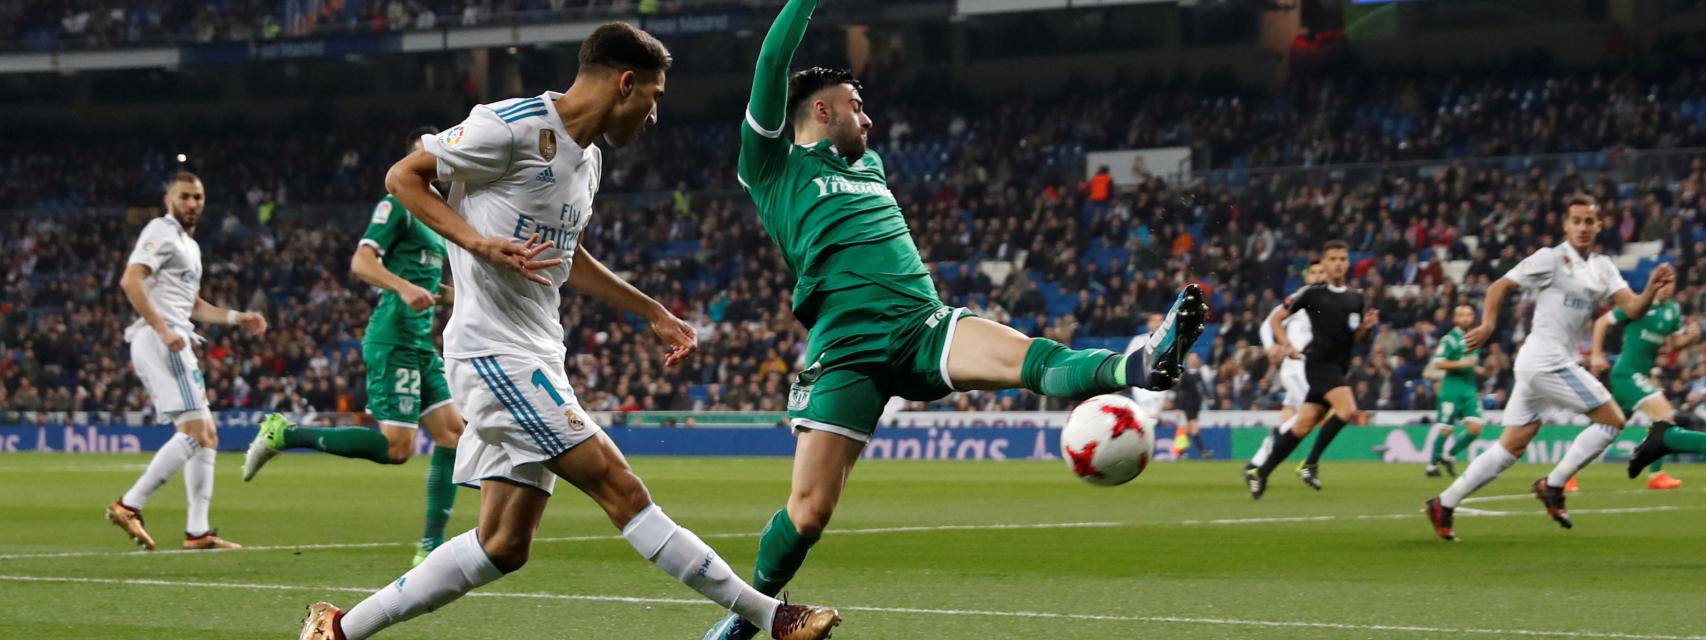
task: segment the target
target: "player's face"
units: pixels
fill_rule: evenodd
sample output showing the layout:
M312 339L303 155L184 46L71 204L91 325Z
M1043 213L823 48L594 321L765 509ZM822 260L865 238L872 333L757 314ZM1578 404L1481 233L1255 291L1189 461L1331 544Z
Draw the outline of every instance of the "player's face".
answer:
M1565 232L1569 243L1579 251L1584 251L1592 246L1593 241L1600 231L1602 223L1598 206L1576 205L1569 208L1565 222Z
M605 135L605 141L615 147L622 147L634 141L646 130L658 122L657 105L665 91L666 73L646 73L626 71L618 74L617 102L614 112L614 121Z
M167 211L173 215L187 229L194 228L205 206L205 193L201 181L184 182L180 181L173 181L169 187L165 201Z
M1147 324L1149 332L1153 332L1161 328L1165 318L1160 314L1150 314Z
M1322 261L1325 276L1327 281L1337 283L1343 282L1348 271L1348 251L1343 249L1330 249L1324 255Z
M842 157L851 160L862 157L868 146L868 134L873 122L865 112L862 96L849 83L825 89L823 101L829 112L828 136Z
M1319 284L1325 280L1325 273L1324 268L1320 262L1310 264L1306 270L1304 278L1305 284Z
M1473 307L1466 305L1460 305L1455 310L1453 320L1455 326L1466 331L1474 326L1476 317L1475 311Z

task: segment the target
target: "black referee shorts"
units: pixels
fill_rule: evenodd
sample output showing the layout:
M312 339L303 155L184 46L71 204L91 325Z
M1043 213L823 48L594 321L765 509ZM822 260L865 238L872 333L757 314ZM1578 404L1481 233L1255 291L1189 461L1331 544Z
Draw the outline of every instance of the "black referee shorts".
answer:
M1325 396L1328 392L1336 388L1348 386L1345 368L1331 364L1306 361L1305 372L1308 388L1304 401L1325 407L1330 405Z

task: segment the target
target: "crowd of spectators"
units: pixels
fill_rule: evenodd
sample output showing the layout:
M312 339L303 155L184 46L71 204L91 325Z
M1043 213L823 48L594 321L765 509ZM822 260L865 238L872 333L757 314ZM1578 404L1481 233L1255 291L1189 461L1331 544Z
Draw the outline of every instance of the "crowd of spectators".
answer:
M499 20L559 20L569 17L644 16L718 5L746 5L751 3L732 0L217 0L193 3L181 0L0 0L0 41L36 48L76 47L81 48L267 40L296 36L432 29L446 27L477 27Z
M1118 76L1106 85L1072 81L1047 96L1027 94L981 98L964 89L926 79L905 83L874 82L864 90L875 120L874 139L891 167L891 182L905 186L999 185L1027 192L1076 183L1084 150L1188 146L1195 169L1228 170L1445 158L1580 153L1586 170L1599 169L1633 150L1706 147L1706 65L1679 64L1660 70L1414 74L1384 69L1360 73L1304 75L1271 91L1213 82ZM0 185L0 209L54 210L149 203L180 152L217 188L211 197L280 190L302 202L348 202L365 198L398 152L394 132L414 128L420 115L376 115L351 121L346 114L314 112L268 127L239 119L134 129L69 134L55 128L26 129L0 143L0 169L20 178ZM651 139L613 154L605 192L666 190L680 182L695 190L730 190L738 121L673 118ZM472 105L446 105L434 125L449 126Z
M897 192L945 300L1066 344L1120 346L1138 331L1145 314L1164 310L1179 286L1194 281L1210 287L1216 332L1204 345L1211 408L1272 409L1279 393L1271 358L1259 348L1258 325L1326 237L1345 237L1357 258L1352 280L1382 312L1383 326L1357 351L1352 378L1362 406L1386 410L1431 408L1433 391L1421 373L1455 303L1477 303L1486 285L1534 249L1559 242L1561 198L1581 191L1601 197L1608 222L1598 244L1611 253L1626 243L1658 239L1682 268L1680 301L1691 313L1706 307L1706 243L1696 240L1706 168L1697 160L1680 173L1628 186L1566 170L1554 176L1450 168L1429 179L1390 178L1357 184L1266 181L1243 187L1174 187L1154 178L1101 205L1079 190L1020 191L962 180ZM804 350L804 334L789 312L792 279L745 201L682 191L673 197L605 203L586 234L585 247L700 329L702 350L682 368L662 367L663 348L636 319L570 293L562 309L574 387L590 410L780 410ZM358 344L374 297L344 266L359 229L287 219L261 226L210 213L198 234L204 245L204 296L223 304L262 311L274 325L262 338L208 326L199 350L215 407L358 412L366 403ZM129 246L148 213L139 209L127 217L93 217L69 223L15 221L8 224L0 312L0 407L10 410L145 410L147 404L119 335L134 316L115 286ZM1510 361L1530 322L1527 302L1518 302L1482 361L1485 399L1497 407L1510 387ZM1659 379L1690 406L1706 399L1706 359L1697 351L1667 356ZM1027 392L956 394L927 408L1031 409L1051 406ZM1445 277L1442 260L1470 261L1461 284ZM981 265L1010 264L1012 272L999 282Z
M1654 239L1681 268L1685 311L1706 309L1706 239L1700 236L1705 154L1664 149L1705 144L1695 122L1706 117L1699 70L1687 67L1661 72L1564 72L1482 81L1382 73L1299 80L1272 92L1210 91L1203 84L1126 78L1102 88L1071 82L1054 97L1012 96L983 103L950 86L868 87L891 185L945 299L1029 333L1080 346L1120 347L1188 281L1211 288L1216 332L1204 343L1212 408L1272 408L1277 400L1273 364L1260 348L1256 330L1325 237L1345 238L1356 256L1354 281L1382 311L1385 326L1358 353L1353 378L1362 406L1388 410L1430 407L1432 390L1420 373L1454 303L1477 303L1484 286L1537 247L1558 243L1562 199L1579 191L1599 196L1608 222L1597 243L1609 254ZM374 297L345 267L385 168L400 154L402 122L375 122L345 129L207 127L196 137L150 132L66 142L62 133L22 130L0 145L0 208L53 214L10 217L0 228L0 409L132 410L146 407L119 334L133 315L115 287L127 251L149 210L96 216L71 212L158 202L158 185L178 166L170 154L187 150L209 186L210 206L201 228L208 299L267 313L275 329L261 339L207 327L203 367L215 406L356 412L366 405L358 342ZM805 337L789 312L792 280L743 196L730 192L735 122L671 123L633 148L612 151L586 247L701 330L703 349L685 367L665 370L660 344L635 320L570 294L562 310L575 386L590 410L780 410ZM1083 183L1084 148L1184 145L1222 171L1189 183L1158 175ZM1530 321L1519 306L1482 362L1487 402L1496 407L1509 387L1511 358ZM1691 404L1706 398L1706 367L1697 351L1670 357L1661 378ZM1029 409L1049 405L1027 392L957 394L931 408ZM1464 158L1336 172L1247 172L1248 167L1414 158ZM1575 151L1569 162L1527 165L1477 156ZM1656 150L1672 163L1635 166L1628 158ZM1446 276L1447 260L1467 261L1462 281Z

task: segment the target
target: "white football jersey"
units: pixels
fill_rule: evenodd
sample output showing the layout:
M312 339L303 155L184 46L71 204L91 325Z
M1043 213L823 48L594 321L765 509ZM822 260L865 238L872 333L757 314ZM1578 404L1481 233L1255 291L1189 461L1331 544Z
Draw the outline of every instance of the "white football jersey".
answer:
M142 231L126 263L147 265L152 270L143 283L146 294L165 324L172 328L188 333L192 332L191 314L199 295L199 285L203 270L199 244L172 215L166 214L149 222ZM148 328L147 323L139 318L126 329L125 338L130 341L137 331Z
M1586 259L1566 242L1555 247L1541 248L1521 262L1503 277L1519 283L1523 291L1535 294L1536 301L1532 326L1516 357L1514 369L1521 371L1550 371L1577 364L1579 358L1578 347L1596 309L1617 292L1629 288L1616 266L1607 256L1596 254Z
M469 224L481 235L507 237L520 242L535 234L556 244L536 257L540 260L560 258L563 264L536 272L552 282L550 287L530 281L512 270L487 263L452 243L447 250L457 286L457 298L445 331L445 357L467 358L500 354L529 355L561 363L566 353L559 309L561 286L567 281L579 238L588 223L601 174L601 150L589 140L584 148L569 137L553 104L562 94L548 91L540 96L505 100L475 107L464 122L438 134L421 137L425 150L437 158L438 177L452 184L447 202Z
M1312 340L1312 323L1307 313L1293 313L1282 323L1289 341L1297 351L1302 352ZM1262 322L1259 331L1261 341L1264 349L1273 347L1275 343L1271 325L1272 318L1284 305L1275 307Z

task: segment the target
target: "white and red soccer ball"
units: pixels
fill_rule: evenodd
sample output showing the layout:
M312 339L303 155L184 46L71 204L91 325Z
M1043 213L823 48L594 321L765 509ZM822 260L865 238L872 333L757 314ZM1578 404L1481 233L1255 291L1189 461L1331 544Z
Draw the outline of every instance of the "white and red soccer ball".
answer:
M1074 408L1068 417L1061 436L1062 455L1075 475L1093 485L1112 486L1128 482L1143 472L1152 458L1157 417L1142 409L1136 401L1126 396L1109 394L1093 397Z

